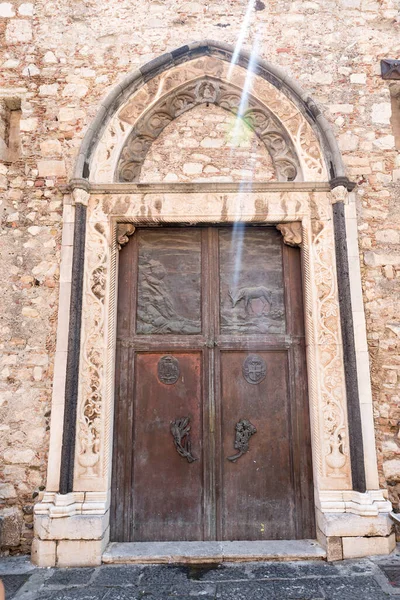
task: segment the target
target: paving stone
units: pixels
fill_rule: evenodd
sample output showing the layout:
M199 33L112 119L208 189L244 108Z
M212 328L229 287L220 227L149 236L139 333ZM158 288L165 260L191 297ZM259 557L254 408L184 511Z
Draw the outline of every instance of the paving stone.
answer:
M276 596L275 597L274 583L270 582L243 582L241 583L231 583L223 584L219 583L217 587L217 593L216 598L223 600L275 600Z
M294 578L300 576L296 568L295 563L284 563L272 562L270 563L263 563L261 566L254 568L252 572L254 579L261 579L284 578Z
M179 597L183 596L192 597L214 597L216 593L216 585L212 583L199 583L191 581L185 582L178 582L174 585L173 585L165 589L170 590L168 592L171 597ZM148 589L154 589L154 585L150 588L145 588Z
M379 564L379 568L381 569L388 579L391 586L396 588L400 588L400 564L394 565L389 565Z
M92 582L97 586L117 586L136 585L143 570L143 566L130 565L119 566L102 566L97 572Z
M59 586L68 585L73 586L85 584L89 583L94 570L93 568L72 568L68 569L60 569L56 570L52 576L46 581L46 585L55 585Z
M332 576L336 575L340 575L341 572L337 565L332 564L321 561L316 562L298 563L294 564L298 576L303 577L313 576L318 577Z
M4 585L6 594L6 598L7 600L11 599L14 595L29 579L30 575L21 574L19 575L2 575L0 578Z
M274 582L274 591L276 600L287 600L291 599L306 600L312 600L323 599L324 595L317 581L312 579L299 579L295 581Z
M201 581L248 580L249 578L253 578L252 569L251 565L240 566L234 565L218 564L220 565L193 565L186 568L187 575L188 579Z
M355 577L331 578L321 578L320 584L326 596L326 600L382 600L390 598L372 577L354 576Z
M77 587L73 589L63 589L43 592L41 590L36 596L36 600L103 600L108 591L107 588L98 588L92 587L88 588L82 587Z
M158 597L149 592L144 595L142 590L130 586L126 588L120 587L107 590L104 600L139 600L149 598L149 600L154 600ZM168 597L165 594L164 598Z
M151 585L162 585L166 586L171 585L176 585L178 582L181 583L187 582L188 578L187 570L183 567L176 566L152 565L154 566L144 566L139 581L139 585L143 587L147 587Z

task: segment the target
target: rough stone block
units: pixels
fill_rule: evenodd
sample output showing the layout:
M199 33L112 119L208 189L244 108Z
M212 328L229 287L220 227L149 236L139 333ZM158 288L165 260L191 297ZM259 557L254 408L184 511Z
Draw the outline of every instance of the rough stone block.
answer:
M385 477L388 481L395 482L400 481L400 459L393 459L391 460L384 461L383 465L383 469Z
M47 541L36 539L34 539L32 543L31 554L31 561L36 565L40 567L52 567L56 565L56 541Z
M16 507L12 507L8 508L5 508L0 515L0 546L7 547L17 547L20 543L21 533L23 522L23 517L21 511Z
M342 539L343 545L343 559L352 558L357 558L374 555L386 555L391 553L395 548L396 542L394 532L390 535L385 537L346 537Z
M39 176L42 177L54 176L65 177L66 173L65 164L63 160L44 160L42 161L38 161Z
M15 16L14 8L12 4L8 2L3 2L1 3L0 4L0 17L5 18L10 18Z
M318 526L325 535L329 537L350 537L373 536L389 536L393 529L393 524L388 514L381 514L377 516L370 517L357 515L349 513L322 513L317 510L317 522Z
M29 21L22 19L14 19L8 23L6 30L6 42L9 44L15 44L26 43L31 41L33 36L32 33L32 27Z
M62 540L57 543L57 567L72 566L77 567L96 566L100 565L102 561L102 554L108 542L109 536L109 530L107 530L106 534L102 540Z

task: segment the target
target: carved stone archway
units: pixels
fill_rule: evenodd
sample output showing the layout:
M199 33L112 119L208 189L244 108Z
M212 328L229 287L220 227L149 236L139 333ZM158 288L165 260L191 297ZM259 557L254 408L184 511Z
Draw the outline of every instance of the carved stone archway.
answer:
M103 103L81 146L74 177L66 194L66 216L74 226L74 257L71 278L71 319L60 313L59 333L69 342L61 358L56 360L47 489L36 509L36 537L33 550L39 565L74 565L83 554L87 564L99 564L108 539L112 434L118 248L127 241L137 225L165 223L233 223L237 221L278 225L287 243L301 244L304 269L308 370L318 538L331 559L350 556L360 535L375 541L370 551L389 552L394 540L388 516L390 505L379 488L373 431L372 402L360 404L357 374L359 363L355 351L346 231L351 231L357 244L356 221L345 217L353 186L346 178L337 145L328 124L311 98L278 69L263 61L253 61L247 104L239 108L240 91L245 87L249 57L245 52L234 60L234 48L208 41L184 47L160 57L129 76ZM184 112L207 101L241 116L264 143L272 157L280 181L233 184L141 184L136 182L148 149L167 124ZM68 263L70 247L62 260ZM363 393L370 394L368 381Z
M292 141L288 132L278 118L261 102L250 94L243 94L243 90L227 82L213 78L205 76L187 82L183 85L164 95L148 110L144 112L136 122L123 147L116 169L115 180L121 182L134 182L139 181L141 168L151 145L164 129L168 125L176 118L197 106L204 104L213 104L233 113L243 120L256 134L265 145L273 161L278 181L302 181L301 167ZM120 118L124 120L124 110L120 114Z

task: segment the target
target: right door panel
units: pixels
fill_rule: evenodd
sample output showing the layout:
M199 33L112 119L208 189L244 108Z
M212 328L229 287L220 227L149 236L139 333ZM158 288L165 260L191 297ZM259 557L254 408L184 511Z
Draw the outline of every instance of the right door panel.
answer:
M233 540L292 539L296 537L291 457L290 409L287 379L287 352L260 352L254 354L227 351L221 353L222 457L222 496L221 500L222 540ZM255 377L262 377L265 364L265 375L259 383L251 382L251 369Z

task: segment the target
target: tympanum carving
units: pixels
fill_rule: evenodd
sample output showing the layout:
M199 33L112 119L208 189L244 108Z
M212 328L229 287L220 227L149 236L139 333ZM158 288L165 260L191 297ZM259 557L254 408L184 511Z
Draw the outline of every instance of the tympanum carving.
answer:
M300 166L292 140L280 121L270 110L254 97L249 94L243 107L242 90L233 85L209 76L204 77L187 82L166 95L162 96L160 100L141 116L135 124L121 152L118 163L116 175L117 181L126 182L137 181L147 153L152 143L170 122L185 112L200 104L214 104L237 115L252 129L265 145L270 154L280 181L293 181L301 175Z

